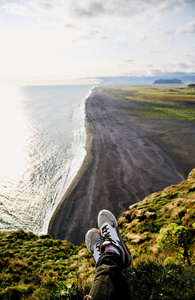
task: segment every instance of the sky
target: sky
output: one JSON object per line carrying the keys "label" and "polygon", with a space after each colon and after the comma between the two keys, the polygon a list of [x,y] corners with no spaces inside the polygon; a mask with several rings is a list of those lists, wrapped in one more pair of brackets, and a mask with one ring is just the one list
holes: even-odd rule
{"label": "sky", "polygon": [[27,85],[45,84],[92,83],[95,77],[116,76],[151,76],[169,72],[176,72],[195,73],[195,0],[189,0],[54,0],[0,0],[0,83],[7,83]]}

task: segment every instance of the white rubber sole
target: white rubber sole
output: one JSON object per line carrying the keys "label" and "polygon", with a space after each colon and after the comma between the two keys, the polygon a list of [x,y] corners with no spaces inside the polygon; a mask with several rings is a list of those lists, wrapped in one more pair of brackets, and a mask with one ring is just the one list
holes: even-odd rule
{"label": "white rubber sole", "polygon": [[100,230],[96,229],[97,228],[93,228],[89,230],[88,231],[86,234],[85,239],[85,243],[87,248],[90,253],[92,253],[91,250],[90,246],[91,246],[92,235],[95,233],[97,233],[100,237]]}
{"label": "white rubber sole", "polygon": [[118,227],[118,223],[115,217],[110,211],[106,210],[103,210],[99,212],[98,217],[98,227],[99,229],[102,225],[106,220],[105,220],[106,218],[112,221],[115,229],[119,228]]}

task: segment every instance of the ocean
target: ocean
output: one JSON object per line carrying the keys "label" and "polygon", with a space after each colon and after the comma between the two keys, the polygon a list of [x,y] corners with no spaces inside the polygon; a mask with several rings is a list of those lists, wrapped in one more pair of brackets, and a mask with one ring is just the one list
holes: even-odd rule
{"label": "ocean", "polygon": [[22,228],[27,231],[31,231],[38,235],[46,233],[52,210],[56,201],[60,201],[61,194],[70,178],[73,178],[80,167],[85,156],[85,100],[89,96],[92,86],[86,85],[78,86],[52,86],[0,87],[0,230],[15,230]]}

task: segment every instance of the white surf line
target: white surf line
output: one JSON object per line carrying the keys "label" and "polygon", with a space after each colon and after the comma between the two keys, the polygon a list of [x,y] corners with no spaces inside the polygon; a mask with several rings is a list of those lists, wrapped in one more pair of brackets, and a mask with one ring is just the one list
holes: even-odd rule
{"label": "white surf line", "polygon": [[83,124],[78,133],[79,135],[78,140],[75,145],[73,149],[73,153],[71,156],[70,162],[68,162],[68,165],[64,174],[58,186],[57,190],[53,199],[46,213],[42,229],[40,234],[46,234],[48,231],[49,224],[50,220],[59,204],[76,176],[81,167],[86,156],[86,138],[85,119],[86,115],[85,110],[85,105],[86,101],[89,97],[93,91],[94,87],[90,89],[88,93],[81,102],[80,107],[83,111],[84,115],[83,120]]}

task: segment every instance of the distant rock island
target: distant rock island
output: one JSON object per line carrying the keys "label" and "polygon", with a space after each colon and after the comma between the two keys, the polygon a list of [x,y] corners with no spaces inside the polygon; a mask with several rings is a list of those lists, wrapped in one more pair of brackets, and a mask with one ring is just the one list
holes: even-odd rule
{"label": "distant rock island", "polygon": [[159,80],[155,80],[153,84],[183,84],[183,82],[181,80],[177,79],[157,79]]}
{"label": "distant rock island", "polygon": [[188,85],[188,87],[193,88],[195,89],[195,83],[192,83]]}

